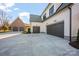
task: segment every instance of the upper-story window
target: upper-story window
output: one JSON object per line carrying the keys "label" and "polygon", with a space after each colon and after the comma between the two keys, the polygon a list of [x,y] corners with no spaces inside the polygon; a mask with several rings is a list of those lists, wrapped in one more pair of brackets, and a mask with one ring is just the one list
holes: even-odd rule
{"label": "upper-story window", "polygon": [[54,11],[54,4],[49,10],[49,16],[53,15]]}
{"label": "upper-story window", "polygon": [[46,12],[43,16],[43,20],[47,19],[46,18]]}

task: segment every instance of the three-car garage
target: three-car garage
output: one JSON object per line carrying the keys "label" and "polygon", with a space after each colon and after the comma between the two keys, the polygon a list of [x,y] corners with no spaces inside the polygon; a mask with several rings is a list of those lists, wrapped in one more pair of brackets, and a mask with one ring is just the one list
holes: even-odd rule
{"label": "three-car garage", "polygon": [[[64,21],[62,21],[54,24],[50,24],[46,26],[46,30],[47,34],[57,36],[63,38],[64,38]],[[33,29],[33,33],[40,33],[41,31],[41,30],[40,26],[34,26],[32,27]]]}

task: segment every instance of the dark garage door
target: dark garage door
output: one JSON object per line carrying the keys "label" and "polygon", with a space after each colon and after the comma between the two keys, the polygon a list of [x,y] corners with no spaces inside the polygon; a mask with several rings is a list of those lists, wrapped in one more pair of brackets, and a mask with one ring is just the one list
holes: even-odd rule
{"label": "dark garage door", "polygon": [[40,33],[40,27],[38,26],[34,26],[33,29],[33,33]]}
{"label": "dark garage door", "polygon": [[18,27],[13,27],[13,31],[18,31]]}
{"label": "dark garage door", "polygon": [[19,31],[24,31],[24,28],[23,27],[19,27]]}
{"label": "dark garage door", "polygon": [[65,38],[64,37],[64,21],[62,22],[50,25],[47,26],[47,34],[49,34],[61,37]]}

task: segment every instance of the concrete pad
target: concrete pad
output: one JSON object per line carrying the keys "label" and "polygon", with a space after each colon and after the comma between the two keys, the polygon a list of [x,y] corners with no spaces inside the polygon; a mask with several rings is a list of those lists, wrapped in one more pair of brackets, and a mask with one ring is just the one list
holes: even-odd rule
{"label": "concrete pad", "polygon": [[44,34],[40,34],[42,33],[38,34],[22,34],[15,36],[6,38],[2,40],[0,40],[0,55],[3,56],[65,56],[69,55],[67,56],[71,55],[69,56],[75,55],[79,55],[79,50],[76,49],[72,47],[68,44],[70,42],[66,40],[65,39],[50,35]]}

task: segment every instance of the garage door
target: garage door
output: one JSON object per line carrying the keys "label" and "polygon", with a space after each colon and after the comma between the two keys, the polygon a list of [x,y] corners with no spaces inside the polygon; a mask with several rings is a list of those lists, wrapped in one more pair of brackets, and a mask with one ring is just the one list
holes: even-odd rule
{"label": "garage door", "polygon": [[13,27],[13,31],[18,31],[18,27]]}
{"label": "garage door", "polygon": [[49,34],[61,37],[65,38],[64,37],[64,21],[62,22],[50,25],[47,26],[47,34]]}
{"label": "garage door", "polygon": [[33,29],[33,33],[40,33],[40,27],[38,26],[34,26]]}
{"label": "garage door", "polygon": [[19,27],[19,31],[24,31],[24,28],[23,27]]}

